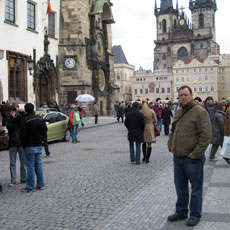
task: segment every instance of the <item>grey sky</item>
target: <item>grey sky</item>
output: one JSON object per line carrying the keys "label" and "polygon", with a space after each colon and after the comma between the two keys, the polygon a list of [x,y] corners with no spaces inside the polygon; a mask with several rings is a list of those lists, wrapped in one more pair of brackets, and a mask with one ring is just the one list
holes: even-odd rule
{"label": "grey sky", "polygon": [[[137,69],[141,66],[146,69],[153,69],[153,57],[154,41],[156,38],[156,22],[154,14],[154,10],[155,0],[110,0],[113,4],[112,11],[113,9],[113,15],[116,23],[112,25],[113,33],[113,45],[121,45],[125,54],[129,64],[135,65],[135,69]],[[230,31],[229,27],[230,19],[229,11],[230,7],[230,0],[216,0],[218,9],[216,13],[216,31],[217,35],[216,40],[220,47],[222,54],[230,53]],[[188,8],[189,0],[178,0],[179,8],[183,6],[184,8]],[[160,5],[160,0],[157,0],[158,8]],[[176,0],[172,0],[174,1],[174,7],[176,4]],[[189,12],[189,10],[187,9],[185,11]]]}

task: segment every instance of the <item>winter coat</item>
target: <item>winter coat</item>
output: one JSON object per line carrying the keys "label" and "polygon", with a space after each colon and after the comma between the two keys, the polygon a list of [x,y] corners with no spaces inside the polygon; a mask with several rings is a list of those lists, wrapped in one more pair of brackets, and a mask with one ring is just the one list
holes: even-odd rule
{"label": "winter coat", "polygon": [[143,142],[143,133],[145,125],[144,120],[143,114],[136,109],[132,109],[131,111],[127,113],[125,121],[125,125],[128,130],[128,140],[131,142],[135,142],[139,143]]}
{"label": "winter coat", "polygon": [[22,118],[20,114],[17,114],[16,117],[14,117],[11,115],[7,117],[6,122],[6,126],[8,130],[9,140],[9,146],[19,146],[21,142],[20,139],[20,132],[21,122]]}
{"label": "winter coat", "polygon": [[216,110],[216,109],[215,105],[208,105],[208,103],[205,107],[205,108],[207,111],[209,115],[211,122],[212,122],[214,114]]}
{"label": "winter coat", "polygon": [[98,105],[95,104],[93,108],[93,116],[98,116],[99,114],[99,109]]}
{"label": "winter coat", "polygon": [[225,116],[225,112],[218,110],[214,113],[214,114],[212,122],[212,137],[211,144],[218,145],[222,146],[223,145],[224,137],[224,132]]}
{"label": "winter coat", "polygon": [[[187,157],[191,152],[195,158],[199,158],[203,155],[211,140],[212,133],[210,120],[207,111],[200,106],[196,105],[193,100],[191,102],[177,110],[176,114],[175,114],[170,135],[169,137],[168,146],[169,150],[173,153],[178,157]],[[194,106],[175,124],[176,121],[181,117],[182,113],[189,109],[193,104]]]}
{"label": "winter coat", "polygon": [[229,106],[226,112],[225,124],[224,129],[224,135],[226,136],[230,136],[230,108]]}
{"label": "winter coat", "polygon": [[171,121],[171,117],[173,117],[172,113],[170,108],[164,108],[162,112],[162,117],[164,126],[165,125],[170,125]]}
{"label": "winter coat", "polygon": [[152,116],[153,117],[149,118],[144,117],[145,125],[144,129],[144,133],[143,133],[144,135],[143,142],[148,143],[155,143],[156,141],[156,139],[154,131],[154,128],[153,121],[155,125],[157,123],[157,119],[156,115],[154,111],[150,109],[150,110],[152,114]]}

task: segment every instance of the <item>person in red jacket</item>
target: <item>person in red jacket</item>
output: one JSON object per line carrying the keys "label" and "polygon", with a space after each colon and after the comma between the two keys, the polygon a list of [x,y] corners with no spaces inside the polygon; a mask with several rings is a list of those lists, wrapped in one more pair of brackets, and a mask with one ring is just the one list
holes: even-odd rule
{"label": "person in red jacket", "polygon": [[79,125],[81,124],[81,120],[80,116],[82,116],[85,111],[83,108],[81,111],[80,111],[77,105],[73,105],[73,108],[71,112],[70,113],[69,118],[72,125],[72,143],[77,143],[81,142],[77,139],[78,129]]}

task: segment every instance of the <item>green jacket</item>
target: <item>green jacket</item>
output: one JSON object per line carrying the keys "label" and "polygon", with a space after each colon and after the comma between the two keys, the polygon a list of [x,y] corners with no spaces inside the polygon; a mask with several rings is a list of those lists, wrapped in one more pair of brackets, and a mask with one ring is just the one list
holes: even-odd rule
{"label": "green jacket", "polygon": [[[196,157],[194,158],[199,158],[203,155],[211,140],[212,133],[210,119],[207,111],[198,105],[194,105],[176,124],[174,128],[172,124],[171,132],[169,137],[168,146],[169,150],[173,153],[178,157],[186,157],[191,153]],[[173,122],[177,120],[182,114],[185,111],[192,105],[196,103],[192,100],[190,103],[180,109],[178,109],[174,117],[174,121]]]}

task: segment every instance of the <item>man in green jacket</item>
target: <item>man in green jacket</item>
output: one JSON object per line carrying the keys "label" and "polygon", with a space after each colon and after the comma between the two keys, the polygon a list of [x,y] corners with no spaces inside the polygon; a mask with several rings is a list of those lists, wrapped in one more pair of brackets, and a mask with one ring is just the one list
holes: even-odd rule
{"label": "man in green jacket", "polygon": [[188,86],[181,86],[178,92],[181,108],[176,111],[172,125],[171,133],[169,137],[168,145],[169,151],[173,154],[174,166],[174,181],[177,195],[176,212],[172,215],[168,217],[168,221],[176,221],[184,219],[187,219],[188,214],[189,192],[188,181],[190,181],[192,190],[191,195],[189,211],[190,211],[190,216],[187,222],[187,226],[194,226],[198,224],[201,218],[202,206],[203,175],[203,170],[205,159],[205,151],[209,144],[211,139],[211,123],[207,111],[200,106],[195,104],[191,88]]}

